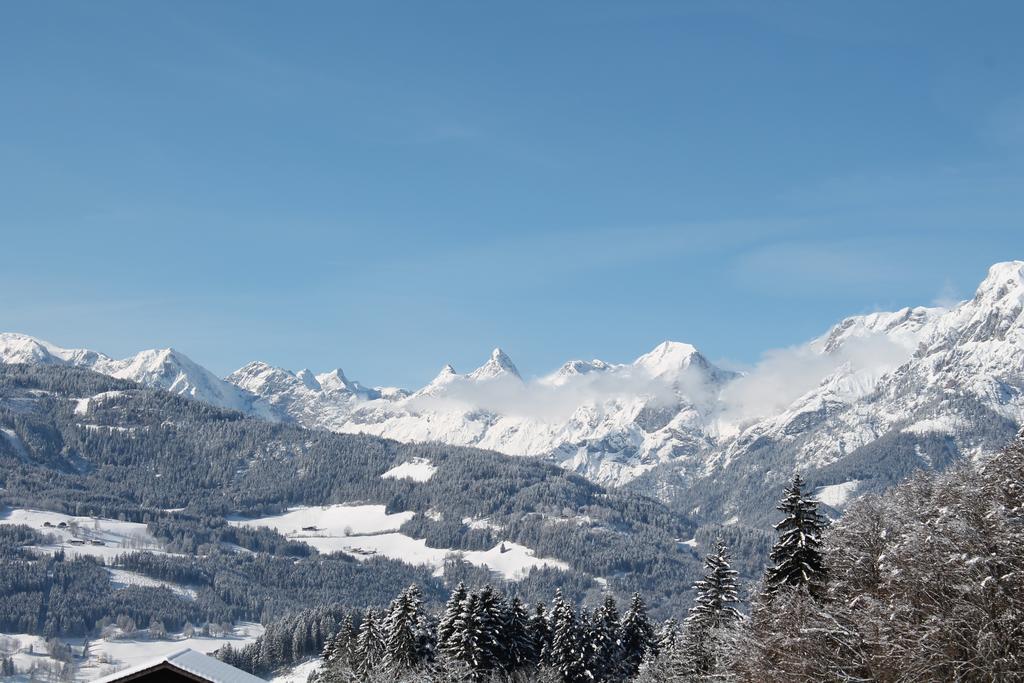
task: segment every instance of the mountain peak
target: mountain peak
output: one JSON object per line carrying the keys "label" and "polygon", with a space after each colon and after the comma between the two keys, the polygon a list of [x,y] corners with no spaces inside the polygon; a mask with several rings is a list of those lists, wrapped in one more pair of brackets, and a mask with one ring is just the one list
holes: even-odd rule
{"label": "mountain peak", "polygon": [[996,297],[1000,298],[1011,290],[1019,292],[1024,289],[1024,261],[1017,260],[998,263],[993,265],[989,269],[986,277],[978,287],[977,297],[993,291]]}
{"label": "mountain peak", "polygon": [[708,366],[707,361],[693,345],[685,343],[672,341],[664,341],[649,352],[641,356],[634,361],[634,365],[648,371],[652,376],[657,377],[669,374],[675,374],[691,366],[695,363],[701,366]]}
{"label": "mountain peak", "polygon": [[313,372],[307,368],[305,368],[296,373],[296,377],[308,388],[315,391],[319,391],[322,387],[316,378]]}
{"label": "mountain peak", "polygon": [[336,368],[328,372],[316,376],[315,378],[324,391],[334,391],[351,392],[355,389],[352,384],[347,378],[345,374],[341,368]]}
{"label": "mountain peak", "polygon": [[544,384],[552,386],[561,386],[580,376],[595,373],[600,373],[612,370],[613,366],[599,359],[594,359],[590,361],[586,361],[578,359],[574,359],[564,363],[559,369],[540,380]]}
{"label": "mountain peak", "polygon": [[472,380],[487,380],[502,376],[512,376],[517,378],[521,377],[515,365],[511,359],[500,347],[496,347],[492,352],[489,360],[483,365],[478,368],[468,375],[468,378]]}

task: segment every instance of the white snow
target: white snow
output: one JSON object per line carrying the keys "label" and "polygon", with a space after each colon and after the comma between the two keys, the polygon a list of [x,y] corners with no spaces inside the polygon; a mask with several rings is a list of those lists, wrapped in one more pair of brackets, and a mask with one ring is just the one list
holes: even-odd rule
{"label": "white snow", "polygon": [[[84,638],[62,638],[61,640],[71,646],[76,655],[83,654],[84,658],[75,660],[78,667],[73,680],[83,682],[92,681],[115,672],[188,648],[204,653],[210,653],[228,643],[235,647],[240,647],[254,641],[265,630],[260,624],[251,622],[238,623],[231,633],[218,637],[194,636],[188,639],[182,634],[171,634],[164,640],[150,640],[144,630],[133,636],[122,636],[118,639],[97,638],[88,640],[88,650],[83,652]],[[45,637],[26,634],[0,634],[0,654],[11,654],[19,674],[13,681],[29,681],[30,677],[23,673],[31,669],[34,664],[52,665],[55,661],[49,657]]]}
{"label": "white snow", "polygon": [[87,662],[80,668],[79,675],[83,680],[91,680],[168,655],[186,648],[208,654],[229,643],[237,649],[255,640],[265,629],[258,623],[244,622],[237,625],[231,634],[220,637],[206,637],[199,635],[187,638],[180,634],[171,636],[165,640],[151,640],[145,637],[110,640],[102,639],[90,641]]}
{"label": "white snow", "polygon": [[422,458],[414,458],[410,461],[402,463],[390,469],[381,475],[382,478],[393,479],[406,479],[418,482],[426,482],[433,476],[437,468],[428,459]]}
{"label": "white snow", "polygon": [[181,596],[192,599],[196,598],[196,591],[185,586],[149,577],[139,573],[121,569],[106,568],[111,577],[111,584],[116,590],[130,586],[161,587],[166,587]]}
{"label": "white snow", "polygon": [[[301,540],[319,549],[330,545],[329,541],[339,537],[395,531],[416,515],[412,511],[388,514],[384,505],[359,505],[337,504],[320,507],[302,507],[290,508],[286,513],[254,519],[235,517],[229,518],[229,523],[237,526],[260,527],[269,527],[291,538]],[[303,529],[308,527],[316,529]]]}
{"label": "white snow", "polygon": [[427,547],[425,539],[415,539],[396,530],[416,514],[410,511],[387,515],[384,505],[334,505],[323,507],[294,508],[283,514],[255,519],[231,518],[228,523],[243,526],[272,528],[292,539],[307,543],[323,553],[345,552],[360,560],[378,555],[410,564],[430,566],[440,573],[448,556],[457,554],[469,563],[490,568],[512,581],[525,577],[531,568],[545,566],[560,569],[568,569],[568,565],[560,560],[536,557],[533,549],[511,542],[500,543],[487,551],[462,551],[454,549]]}
{"label": "white snow", "polygon": [[[122,554],[127,550],[144,550],[160,552],[161,546],[158,540],[149,533],[145,524],[82,516],[77,517],[55,512],[26,509],[9,509],[0,512],[0,524],[24,524],[38,531],[55,537],[55,542],[38,548],[41,552],[52,553],[62,550],[69,556],[90,555],[110,559]],[[61,523],[66,524],[65,528],[58,528]],[[83,541],[82,545],[71,541]],[[44,526],[47,521],[52,527]]]}
{"label": "white snow", "polygon": [[843,483],[825,486],[817,489],[815,497],[817,500],[831,507],[838,509],[844,506],[856,490],[860,483],[860,480],[851,480]]}
{"label": "white snow", "polygon": [[25,445],[17,434],[13,429],[5,428],[0,428],[0,435],[10,443],[15,452],[22,461],[28,461],[29,455]]}
{"label": "white snow", "polygon": [[900,431],[918,434],[936,433],[943,434],[955,434],[959,430],[967,426],[963,421],[952,415],[923,419],[905,427]]}
{"label": "white snow", "polygon": [[321,658],[314,658],[301,663],[293,667],[270,678],[268,683],[306,683],[310,675],[322,665],[323,661]]}

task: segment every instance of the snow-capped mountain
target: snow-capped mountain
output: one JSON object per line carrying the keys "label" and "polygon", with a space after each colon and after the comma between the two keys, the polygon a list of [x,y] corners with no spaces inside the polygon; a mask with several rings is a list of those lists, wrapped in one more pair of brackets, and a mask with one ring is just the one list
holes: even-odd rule
{"label": "snow-capped mountain", "polygon": [[[993,265],[973,298],[948,310],[919,308],[847,319],[807,347],[809,353],[834,360],[834,370],[780,411],[737,426],[696,463],[674,462],[649,475],[659,488],[681,499],[692,497],[697,489],[719,491],[712,501],[705,499],[703,514],[724,519],[764,516],[768,498],[795,468],[809,474],[827,496],[841,490],[843,503],[854,493],[885,488],[920,467],[941,467],[957,458],[990,453],[1008,443],[1024,421],[1024,261]],[[752,377],[743,377],[728,388],[742,393]]]}
{"label": "snow-capped mountain", "polygon": [[507,353],[497,348],[481,366],[463,375],[447,364],[430,383],[416,391],[369,387],[348,378],[340,369],[321,374],[277,368],[253,361],[222,380],[174,350],[146,351],[121,361],[83,349],[63,349],[24,335],[0,334],[0,361],[78,365],[258,416],[336,431],[379,435],[403,441],[437,441],[488,448],[515,455],[547,457],[600,482],[623,484],[644,475],[637,485],[648,486],[651,479],[664,495],[692,496],[710,480],[746,481],[731,487],[737,500],[726,494],[704,505],[707,515],[742,513],[741,497],[758,482],[775,484],[795,468],[817,474],[822,486],[837,486],[848,494],[869,489],[878,472],[891,479],[920,466],[940,465],[952,458],[992,450],[1024,421],[1024,261],[995,264],[973,298],[950,309],[920,307],[849,317],[805,345],[771,352],[749,372],[738,373],[715,366],[691,344],[666,341],[630,363],[571,360],[547,376],[524,379]]}
{"label": "snow-capped mountain", "polygon": [[129,358],[117,360],[98,352],[82,349],[64,349],[26,335],[14,333],[0,333],[0,362],[54,365],[71,365],[85,367],[105,375],[135,381],[146,386],[163,389],[197,400],[271,419],[273,414],[254,402],[252,395],[231,383],[221,379],[173,348],[145,350]]}

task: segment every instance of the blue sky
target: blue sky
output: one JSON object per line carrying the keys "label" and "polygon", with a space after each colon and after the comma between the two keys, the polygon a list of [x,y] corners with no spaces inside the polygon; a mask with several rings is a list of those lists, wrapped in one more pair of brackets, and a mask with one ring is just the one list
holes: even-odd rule
{"label": "blue sky", "polygon": [[846,315],[969,296],[992,262],[1024,257],[1024,5],[1017,3],[518,2],[360,3],[176,2],[14,3],[4,9],[0,45],[0,328],[122,356],[148,347],[173,345],[222,375],[251,359],[319,371],[338,366],[367,383],[413,386],[428,380],[445,361],[469,371],[499,344],[532,376],[574,357],[628,361],[666,338],[692,342],[714,359],[750,364],[766,349],[802,342]]}

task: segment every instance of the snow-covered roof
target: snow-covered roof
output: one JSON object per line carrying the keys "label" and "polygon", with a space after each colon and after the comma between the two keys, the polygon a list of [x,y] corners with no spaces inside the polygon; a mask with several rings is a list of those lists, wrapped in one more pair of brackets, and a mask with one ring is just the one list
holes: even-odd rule
{"label": "snow-covered roof", "polygon": [[169,667],[213,683],[266,683],[262,679],[229,665],[214,658],[190,649],[184,649],[115,673],[97,680],[93,683],[111,683],[128,679],[138,678],[149,671]]}

